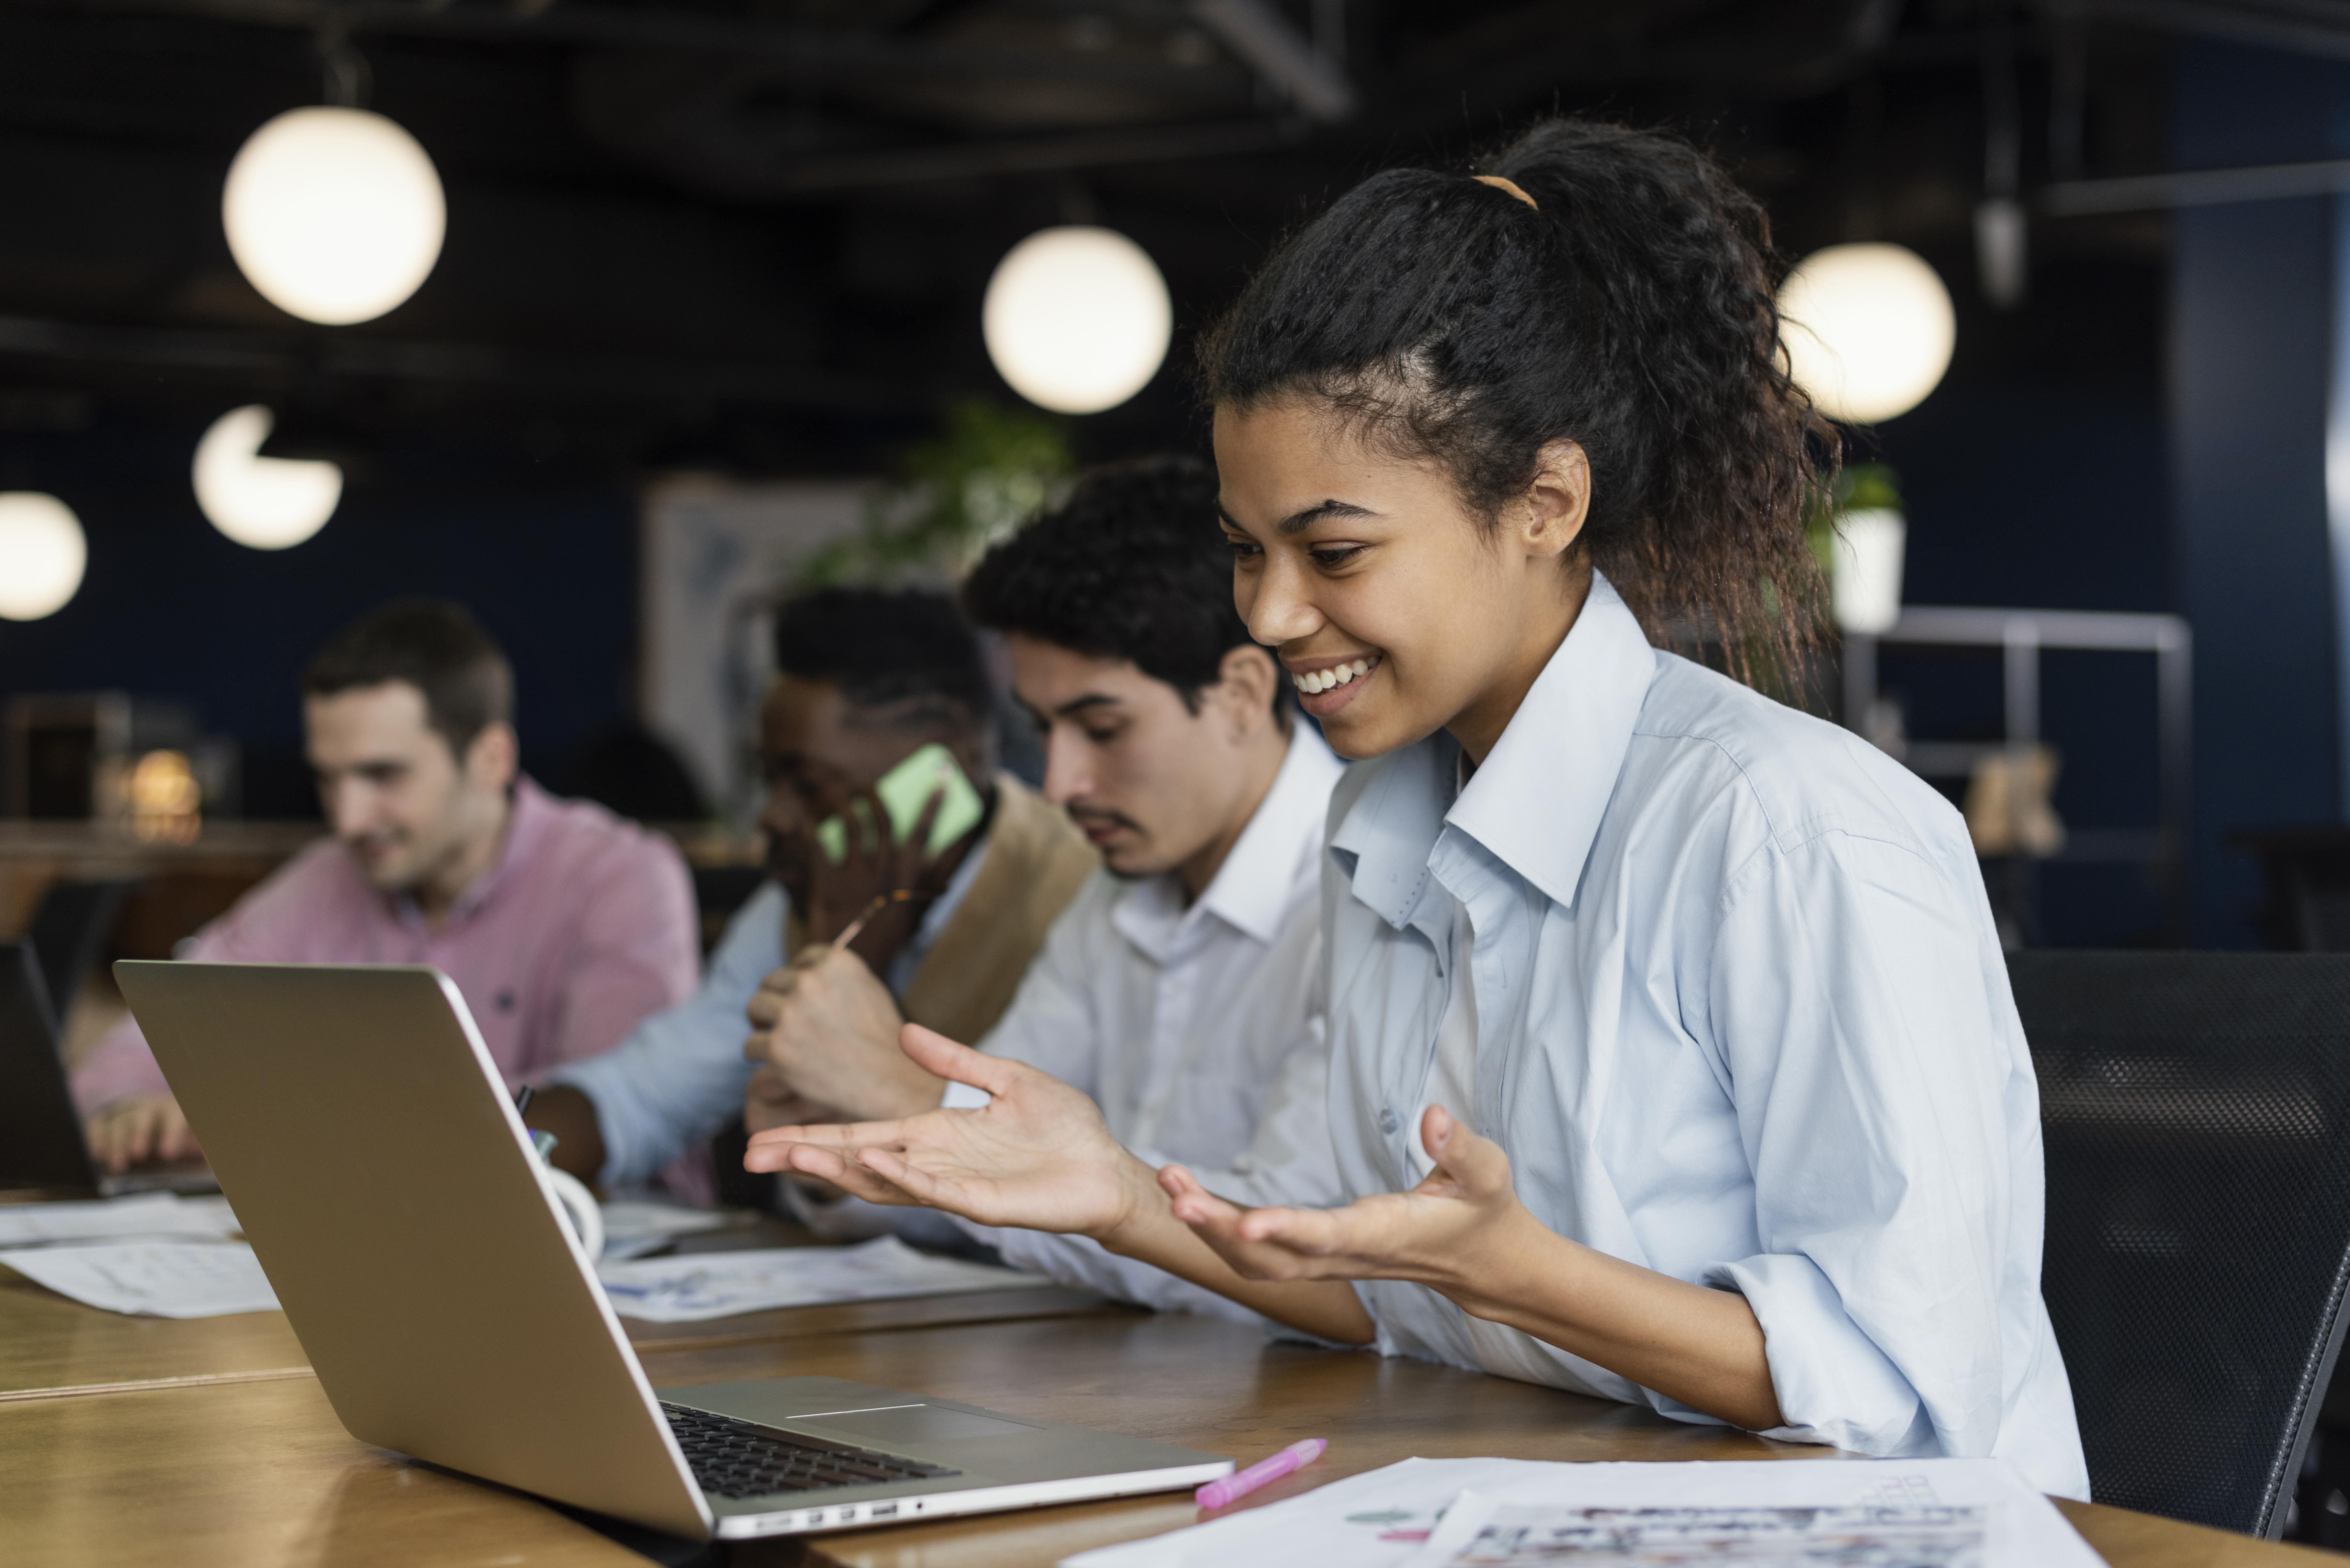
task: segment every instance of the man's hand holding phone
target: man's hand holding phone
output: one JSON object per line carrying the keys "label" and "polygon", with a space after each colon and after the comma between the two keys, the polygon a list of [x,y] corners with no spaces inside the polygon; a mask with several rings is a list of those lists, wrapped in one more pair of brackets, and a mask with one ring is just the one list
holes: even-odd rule
{"label": "man's hand holding phone", "polygon": [[[944,747],[934,744],[919,748],[872,786],[853,797],[847,810],[819,824],[815,832],[818,851],[809,862],[807,908],[801,911],[809,943],[829,945],[862,918],[863,922],[848,947],[875,974],[885,974],[961,863],[957,852],[984,819],[984,803]],[[900,890],[913,897],[883,902]]]}

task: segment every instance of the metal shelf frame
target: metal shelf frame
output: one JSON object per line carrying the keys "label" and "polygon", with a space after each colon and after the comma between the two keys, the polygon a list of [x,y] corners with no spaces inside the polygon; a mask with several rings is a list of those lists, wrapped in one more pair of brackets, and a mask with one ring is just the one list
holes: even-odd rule
{"label": "metal shelf frame", "polygon": [[1986,753],[2036,744],[2041,739],[2041,653],[2045,649],[2139,652],[2154,656],[2158,723],[2159,826],[2155,829],[2090,829],[2071,831],[2060,861],[2142,862],[2154,866],[2165,905],[2165,940],[2183,945],[2188,929],[2187,852],[2191,802],[2192,633],[2184,618],[2171,615],[1958,607],[1905,607],[1896,626],[1881,634],[1845,633],[1842,670],[1845,722],[1856,730],[1878,696],[1877,651],[1886,645],[1998,649],[2002,656],[2004,740],[1995,743],[1910,742],[1903,761],[1927,777],[1964,777]]}

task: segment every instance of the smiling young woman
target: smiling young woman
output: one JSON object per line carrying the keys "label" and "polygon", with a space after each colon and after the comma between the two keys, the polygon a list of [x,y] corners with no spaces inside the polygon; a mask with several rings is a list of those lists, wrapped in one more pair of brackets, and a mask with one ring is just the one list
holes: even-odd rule
{"label": "smiling young woman", "polygon": [[913,1029],[904,1047],[929,1069],[992,1092],[984,1109],[762,1135],[753,1168],[799,1168],[884,1201],[934,1203],[986,1223],[1080,1231],[1315,1334],[1868,1453],[2006,1456],[2047,1491],[2086,1495],[2070,1392],[2038,1289],[2043,1186],[2035,1086],[1968,836],[1941,797],[1859,741],[1651,644],[1691,624],[1730,649],[1802,648],[1818,588],[1801,535],[1805,488],[1817,479],[1811,410],[1783,373],[1762,215],[1702,154],[1669,137],[1561,119],[1531,130],[1479,176],[1394,170],[1350,192],[1268,262],[1203,355],[1238,606],[1352,769],[1333,797],[1322,902],[1331,1149],[1341,1209],[1243,1210],[1118,1148],[1081,1094]]}

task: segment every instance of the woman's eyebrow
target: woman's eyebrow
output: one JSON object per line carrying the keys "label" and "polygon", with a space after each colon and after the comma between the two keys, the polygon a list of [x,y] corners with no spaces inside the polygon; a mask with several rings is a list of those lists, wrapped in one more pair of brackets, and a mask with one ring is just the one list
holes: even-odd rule
{"label": "woman's eyebrow", "polygon": [[[1379,514],[1366,507],[1336,499],[1326,499],[1315,504],[1290,514],[1276,524],[1276,532],[1283,536],[1294,535],[1326,519],[1375,517]],[[1219,503],[1218,514],[1226,524],[1243,532],[1247,531]]]}

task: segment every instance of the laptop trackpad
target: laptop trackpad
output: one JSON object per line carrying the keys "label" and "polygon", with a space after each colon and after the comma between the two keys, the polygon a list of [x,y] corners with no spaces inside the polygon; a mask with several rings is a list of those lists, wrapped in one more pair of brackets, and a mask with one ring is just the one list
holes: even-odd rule
{"label": "laptop trackpad", "polygon": [[1013,1421],[923,1404],[903,1407],[794,1417],[792,1424],[869,1443],[919,1445],[933,1442],[1035,1432],[1042,1428]]}

